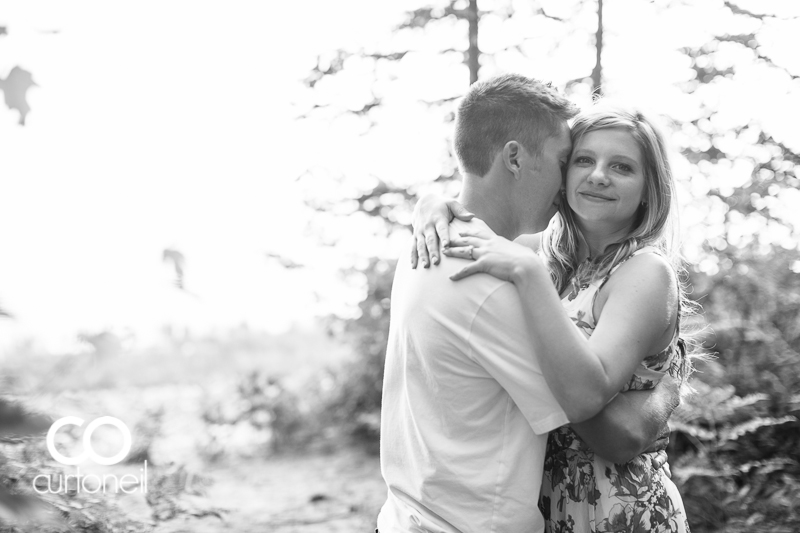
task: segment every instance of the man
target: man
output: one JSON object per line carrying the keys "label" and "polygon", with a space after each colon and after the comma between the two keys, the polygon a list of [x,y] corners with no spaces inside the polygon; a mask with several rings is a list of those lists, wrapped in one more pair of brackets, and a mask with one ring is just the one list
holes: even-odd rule
{"label": "man", "polygon": [[[600,455],[641,451],[641,443],[653,440],[675,404],[664,393],[619,395],[597,416],[588,421],[568,417],[557,403],[541,373],[535,349],[524,322],[519,295],[512,285],[489,276],[472,276],[455,284],[448,277],[464,266],[463,260],[449,259],[436,268],[412,270],[406,261],[399,261],[393,288],[391,318],[383,394],[381,433],[381,463],[389,494],[377,520],[380,533],[413,532],[542,532],[545,523],[537,508],[548,432],[571,421],[578,432],[585,428],[588,442]],[[577,114],[577,108],[550,87],[518,75],[506,75],[474,84],[460,104],[456,125],[455,146],[464,178],[460,202],[500,235],[510,239],[542,231],[554,214],[563,172],[571,147],[567,120]],[[455,220],[450,231],[463,231],[480,223]]]}

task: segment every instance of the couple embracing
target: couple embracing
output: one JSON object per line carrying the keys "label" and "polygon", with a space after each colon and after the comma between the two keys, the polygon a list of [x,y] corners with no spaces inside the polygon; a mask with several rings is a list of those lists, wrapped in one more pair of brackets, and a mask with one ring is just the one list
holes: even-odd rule
{"label": "couple embracing", "polygon": [[394,281],[382,403],[381,464],[389,495],[377,519],[380,533],[419,532],[687,532],[688,527],[680,496],[670,479],[664,451],[667,419],[679,401],[678,388],[691,371],[679,333],[687,305],[677,274],[680,266],[672,240],[675,218],[675,187],[662,134],[640,112],[595,106],[583,113],[549,86],[519,75],[505,75],[474,84],[459,105],[454,144],[464,179],[459,203],[426,196],[418,207],[415,221],[417,245],[411,262],[399,261]]}

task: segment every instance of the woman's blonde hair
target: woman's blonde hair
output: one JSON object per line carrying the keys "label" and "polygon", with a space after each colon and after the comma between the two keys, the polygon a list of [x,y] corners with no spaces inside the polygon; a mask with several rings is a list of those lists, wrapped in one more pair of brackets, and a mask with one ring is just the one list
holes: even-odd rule
{"label": "woman's blonde hair", "polygon": [[[678,275],[679,287],[680,316],[684,317],[695,312],[696,305],[686,297],[685,282],[686,274],[679,254],[678,231],[678,215],[675,184],[667,145],[663,133],[653,121],[637,110],[621,108],[604,103],[596,103],[593,107],[577,116],[571,130],[573,149],[577,147],[584,135],[590,132],[607,129],[621,129],[629,132],[640,148],[644,166],[643,172],[645,183],[642,203],[637,211],[632,230],[623,240],[608,247],[600,256],[581,264],[578,260],[579,244],[582,238],[572,210],[563,198],[560,204],[558,213],[542,237],[542,251],[549,265],[551,276],[560,294],[575,276],[587,282],[602,278],[637,250],[646,246],[656,247],[672,265]],[[684,358],[684,367],[679,373],[686,378],[691,370],[688,358]]]}

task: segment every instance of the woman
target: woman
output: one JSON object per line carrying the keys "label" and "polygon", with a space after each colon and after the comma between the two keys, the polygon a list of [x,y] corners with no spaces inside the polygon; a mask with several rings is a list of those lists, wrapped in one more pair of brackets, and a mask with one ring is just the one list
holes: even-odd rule
{"label": "woman", "polygon": [[[680,339],[680,317],[689,308],[676,274],[680,268],[672,237],[675,226],[674,184],[662,134],[640,113],[597,106],[577,117],[571,131],[573,145],[558,215],[543,236],[540,257],[529,248],[497,236],[488,229],[454,238],[444,250],[445,255],[475,260],[451,278],[457,280],[481,271],[514,284],[521,296],[527,323],[536,342],[544,375],[561,405],[576,405],[588,395],[604,406],[619,391],[652,389],[665,374],[685,381],[691,369]],[[658,532],[688,532],[688,526],[681,499],[664,468],[655,467],[648,454],[642,454],[625,464],[615,464],[596,455],[568,425],[550,433],[540,505],[549,532],[653,531]],[[423,212],[422,217],[426,222],[432,218]]]}

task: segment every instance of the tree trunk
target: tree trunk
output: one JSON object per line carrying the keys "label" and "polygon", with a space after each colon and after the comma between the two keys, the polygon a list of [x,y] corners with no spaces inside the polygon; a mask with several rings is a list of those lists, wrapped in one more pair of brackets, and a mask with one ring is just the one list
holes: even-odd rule
{"label": "tree trunk", "polygon": [[596,41],[596,63],[591,75],[592,81],[592,92],[598,96],[602,96],[602,90],[601,86],[602,80],[602,68],[601,59],[603,44],[603,0],[598,0],[598,22],[595,41]]}
{"label": "tree trunk", "polygon": [[469,43],[468,56],[467,60],[470,73],[470,85],[474,83],[478,80],[478,74],[480,66],[479,61],[480,51],[478,47],[478,29],[479,15],[478,11],[477,0],[470,0],[468,10],[469,32]]}

